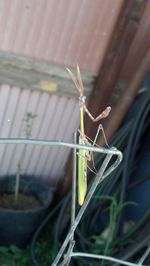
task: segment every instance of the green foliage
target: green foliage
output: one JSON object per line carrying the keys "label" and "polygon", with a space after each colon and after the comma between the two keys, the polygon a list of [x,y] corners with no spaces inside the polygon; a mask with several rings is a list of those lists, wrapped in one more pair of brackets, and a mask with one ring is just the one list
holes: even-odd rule
{"label": "green foliage", "polygon": [[[115,196],[104,195],[102,196],[96,196],[94,197],[95,199],[109,201],[110,203],[110,204],[108,208],[109,212],[109,221],[104,235],[100,234],[101,235],[94,235],[90,237],[90,239],[95,241],[95,243],[100,243],[104,245],[103,255],[111,255],[111,253],[113,245],[112,246],[113,236],[115,231],[117,220],[119,214],[126,205],[132,204],[137,205],[133,202],[129,202],[121,203],[117,202],[117,200]],[[92,250],[93,253],[99,254],[99,250],[95,249],[96,250]],[[103,265],[104,261],[103,260],[101,265]]]}
{"label": "green foliage", "polygon": [[42,266],[47,266],[51,263],[54,258],[52,243],[51,245],[49,240],[49,243],[44,241],[41,241],[37,243],[37,248],[38,256],[40,257],[40,261]]}
{"label": "green foliage", "polygon": [[32,135],[32,125],[33,121],[37,116],[37,114],[33,114],[32,112],[26,112],[24,117],[23,120],[23,132],[26,138],[30,138]]}
{"label": "green foliage", "polygon": [[20,249],[17,247],[13,245],[9,246],[11,247],[7,247],[1,246],[0,249],[0,265],[3,266],[25,266],[32,265],[31,259],[29,251],[29,248],[23,249],[25,250]]}
{"label": "green foliage", "polygon": [[[30,251],[29,247],[24,248],[26,249],[21,249],[13,245],[9,246],[11,247],[0,246],[0,266],[29,266],[33,265],[30,253]],[[41,236],[37,242],[36,245],[36,253],[37,253],[40,260],[40,265],[44,266],[48,266],[52,261],[54,259],[53,246],[53,242],[51,239],[52,232],[52,228],[53,228],[51,223],[49,223],[46,227],[44,231],[42,232]]]}

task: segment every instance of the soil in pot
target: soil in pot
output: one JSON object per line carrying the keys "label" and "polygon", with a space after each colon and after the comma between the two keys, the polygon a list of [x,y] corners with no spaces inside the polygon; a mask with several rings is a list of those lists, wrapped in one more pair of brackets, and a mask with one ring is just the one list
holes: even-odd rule
{"label": "soil in pot", "polygon": [[14,194],[7,194],[3,193],[5,194],[0,195],[0,206],[1,208],[5,208],[17,210],[23,210],[28,209],[37,208],[42,206],[42,203],[37,199],[34,196],[30,195],[26,195],[22,193],[21,192],[18,196],[18,201],[16,202],[15,203]]}
{"label": "soil in pot", "polygon": [[1,201],[0,210],[0,245],[8,246],[13,244],[21,248],[25,247],[27,243],[29,243],[34,233],[40,225],[42,221],[49,212],[50,210],[50,204],[52,200],[52,190],[43,182],[34,178],[25,176],[21,176],[20,183],[20,192],[19,196],[18,205],[14,204],[14,192],[15,176],[11,177],[0,179],[0,203]]}

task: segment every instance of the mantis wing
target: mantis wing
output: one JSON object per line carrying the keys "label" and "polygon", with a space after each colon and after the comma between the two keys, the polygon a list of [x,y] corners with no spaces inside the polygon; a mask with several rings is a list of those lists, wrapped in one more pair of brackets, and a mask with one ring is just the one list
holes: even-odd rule
{"label": "mantis wing", "polygon": [[[86,152],[88,151],[84,150],[79,150],[78,167],[78,202],[80,206],[83,205],[83,204],[87,189],[87,159]],[[79,137],[79,144],[84,145],[85,145],[85,143],[84,139],[80,136]]]}

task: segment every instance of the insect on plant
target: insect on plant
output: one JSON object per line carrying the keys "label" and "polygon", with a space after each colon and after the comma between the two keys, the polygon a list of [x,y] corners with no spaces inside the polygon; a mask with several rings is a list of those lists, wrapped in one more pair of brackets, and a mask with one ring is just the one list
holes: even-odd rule
{"label": "insect on plant", "polygon": [[[84,113],[86,112],[90,118],[93,122],[97,122],[104,118],[106,118],[109,114],[111,110],[111,107],[109,106],[101,113],[95,118],[93,117],[87,108],[85,103],[86,99],[86,97],[84,94],[84,89],[81,76],[80,70],[78,64],[77,67],[77,77],[73,74],[71,70],[67,68],[67,70],[69,73],[79,93],[79,99],[80,115],[80,119],[79,140],[79,144],[84,145],[91,145],[91,144],[88,140],[89,138],[85,135],[84,122]],[[87,162],[91,160],[93,158],[92,157],[91,153],[87,150],[79,149],[78,158],[78,202],[80,206],[83,205],[87,190],[87,169],[89,168]],[[98,125],[98,129],[92,145],[94,146],[96,143],[100,130],[102,131],[106,145],[109,146],[107,142],[102,124]]]}

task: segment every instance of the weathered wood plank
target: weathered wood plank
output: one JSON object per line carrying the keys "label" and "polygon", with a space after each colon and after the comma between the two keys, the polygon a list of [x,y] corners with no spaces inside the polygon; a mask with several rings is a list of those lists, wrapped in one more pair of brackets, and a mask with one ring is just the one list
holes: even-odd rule
{"label": "weathered wood plank", "polygon": [[[106,52],[105,58],[102,66],[96,83],[95,90],[93,90],[92,95],[89,102],[88,108],[93,115],[95,117],[110,104],[110,100],[116,89],[117,83],[120,82],[120,74],[124,63],[128,55],[129,50],[138,30],[138,27],[146,5],[146,1],[137,1],[130,0],[123,2],[122,9],[118,17],[118,21],[116,23],[110,44]],[[97,128],[97,123],[93,124],[91,120],[86,115],[85,120],[85,130],[87,134],[92,140],[95,135]],[[135,20],[135,11],[139,10],[138,14]],[[126,83],[126,80],[123,80],[124,84]],[[125,88],[125,86],[122,87]]]}
{"label": "weathered wood plank", "polygon": [[[48,92],[55,93],[60,95],[77,96],[77,92],[64,66],[57,65],[48,63],[48,62],[37,60],[30,58],[13,54],[12,53],[4,52],[0,51],[0,84],[7,84],[13,86],[18,86],[22,88],[35,89],[43,90]],[[85,88],[85,92],[87,96],[90,94],[93,84],[95,77],[91,73],[87,73],[83,72],[82,76]]]}

